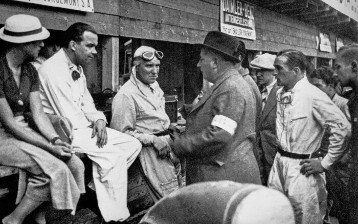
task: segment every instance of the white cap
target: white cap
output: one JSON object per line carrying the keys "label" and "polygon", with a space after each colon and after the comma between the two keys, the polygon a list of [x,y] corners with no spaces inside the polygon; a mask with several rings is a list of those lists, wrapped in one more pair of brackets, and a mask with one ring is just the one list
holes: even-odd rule
{"label": "white cap", "polygon": [[276,56],[268,53],[264,53],[266,54],[259,55],[254,58],[250,63],[250,67],[256,69],[266,69],[273,70],[275,69],[273,65],[275,60]]}
{"label": "white cap", "polygon": [[146,46],[142,46],[138,48],[135,52],[133,56],[134,58],[138,57],[142,57],[142,54],[145,52],[153,52],[153,54],[156,50],[154,48]]}

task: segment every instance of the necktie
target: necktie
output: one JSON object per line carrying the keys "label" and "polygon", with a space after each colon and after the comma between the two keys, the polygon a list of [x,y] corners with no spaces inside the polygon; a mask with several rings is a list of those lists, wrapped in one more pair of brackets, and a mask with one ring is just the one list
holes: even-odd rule
{"label": "necktie", "polygon": [[262,101],[262,108],[263,110],[267,99],[267,96],[268,92],[266,87],[261,91]]}
{"label": "necktie", "polygon": [[80,78],[80,73],[78,71],[74,70],[72,73],[72,77],[74,81],[75,81]]}

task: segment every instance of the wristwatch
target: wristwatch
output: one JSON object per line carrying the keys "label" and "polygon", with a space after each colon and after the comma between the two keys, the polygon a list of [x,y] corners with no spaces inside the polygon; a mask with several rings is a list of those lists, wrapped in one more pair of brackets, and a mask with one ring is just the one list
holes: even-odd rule
{"label": "wristwatch", "polygon": [[56,137],[51,138],[50,143],[52,145],[54,145],[57,140],[61,138],[58,136],[54,136]]}

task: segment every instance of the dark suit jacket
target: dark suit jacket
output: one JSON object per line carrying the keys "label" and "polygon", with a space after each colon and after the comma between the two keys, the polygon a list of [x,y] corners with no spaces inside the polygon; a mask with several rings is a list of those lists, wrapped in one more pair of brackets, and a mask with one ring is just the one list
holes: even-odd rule
{"label": "dark suit jacket", "polygon": [[352,125],[352,135],[350,139],[350,143],[352,154],[352,159],[351,172],[350,179],[348,183],[349,201],[349,222],[346,223],[358,223],[358,174],[357,176],[358,170],[358,114],[358,98],[357,94],[355,90],[352,96],[349,100],[348,105],[351,117]]}
{"label": "dark suit jacket", "polygon": [[271,90],[266,102],[265,106],[262,112],[261,119],[258,126],[259,130],[259,135],[258,137],[259,143],[262,148],[266,162],[272,166],[275,155],[276,155],[278,144],[276,133],[276,118],[277,104],[276,93],[279,88],[276,83]]}
{"label": "dark suit jacket", "polygon": [[[187,118],[186,132],[180,137],[175,139],[173,143],[173,150],[178,156],[187,158],[187,184],[206,181],[229,180],[244,183],[252,183],[261,184],[257,162],[254,155],[255,133],[256,105],[254,97],[249,85],[235,69],[228,69],[207,93],[200,100],[189,114]],[[210,125],[215,115],[222,115],[231,119],[237,123],[237,127],[235,133],[231,135],[223,129]]]}

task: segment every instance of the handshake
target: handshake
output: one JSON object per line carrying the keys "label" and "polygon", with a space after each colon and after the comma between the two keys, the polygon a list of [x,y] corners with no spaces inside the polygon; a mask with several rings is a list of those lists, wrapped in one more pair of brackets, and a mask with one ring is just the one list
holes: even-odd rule
{"label": "handshake", "polygon": [[162,132],[160,136],[154,136],[153,141],[153,146],[158,152],[158,157],[160,157],[162,159],[168,158],[175,157],[174,154],[171,149],[171,144],[174,139],[179,137],[180,133],[180,130],[176,127],[174,125],[170,125],[168,129],[164,132]]}

